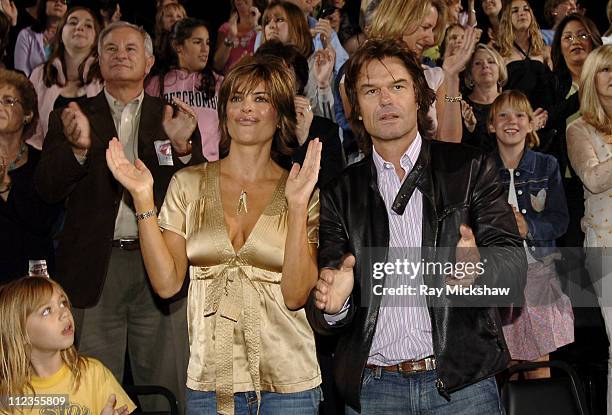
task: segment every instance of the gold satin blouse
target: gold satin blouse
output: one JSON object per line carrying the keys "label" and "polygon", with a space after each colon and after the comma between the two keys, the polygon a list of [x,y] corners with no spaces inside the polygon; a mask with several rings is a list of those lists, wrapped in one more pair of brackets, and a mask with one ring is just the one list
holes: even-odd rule
{"label": "gold satin blouse", "polygon": [[[187,382],[189,388],[202,391],[216,391],[218,401],[233,397],[234,392],[259,390],[284,393],[298,392],[316,387],[322,382],[315,350],[314,335],[307,321],[304,310],[290,311],[285,305],[280,287],[287,229],[287,207],[284,192],[287,173],[280,179],[271,199],[242,248],[236,254],[228,236],[220,197],[218,161],[181,169],[171,180],[159,218],[160,227],[174,232],[186,238],[186,249],[190,267],[190,282],[187,312],[190,348]],[[310,243],[318,243],[319,204],[318,191],[314,192],[308,207],[308,239]]]}

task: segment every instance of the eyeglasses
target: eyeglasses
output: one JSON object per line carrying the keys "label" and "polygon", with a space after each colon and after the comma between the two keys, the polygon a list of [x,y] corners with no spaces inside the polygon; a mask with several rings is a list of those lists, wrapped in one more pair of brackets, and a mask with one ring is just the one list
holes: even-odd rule
{"label": "eyeglasses", "polygon": [[591,35],[585,32],[574,34],[570,33],[566,34],[561,37],[561,40],[567,43],[572,43],[574,40],[583,41],[590,39]]}
{"label": "eyeglasses", "polygon": [[14,107],[15,105],[16,104],[22,102],[17,98],[16,98],[9,96],[2,96],[4,97],[0,97],[0,104],[4,106],[9,106]]}

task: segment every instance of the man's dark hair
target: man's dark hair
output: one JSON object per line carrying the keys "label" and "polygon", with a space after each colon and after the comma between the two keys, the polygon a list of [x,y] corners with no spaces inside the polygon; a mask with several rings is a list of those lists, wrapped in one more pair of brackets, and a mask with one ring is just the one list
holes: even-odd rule
{"label": "man's dark hair", "polygon": [[433,123],[428,114],[429,109],[435,99],[435,93],[428,85],[421,67],[415,56],[402,40],[380,39],[370,39],[347,62],[345,86],[348,99],[352,106],[352,110],[349,117],[349,121],[362,151],[366,154],[371,153],[372,140],[364,126],[363,121],[359,119],[361,110],[358,99],[357,83],[362,69],[370,62],[374,60],[381,61],[385,58],[398,58],[402,63],[412,78],[417,109],[417,126],[422,137],[428,139],[433,138]]}
{"label": "man's dark hair", "polygon": [[275,56],[282,59],[288,66],[294,70],[296,77],[296,91],[298,95],[304,95],[304,90],[308,82],[309,75],[308,62],[307,60],[294,45],[286,44],[276,40],[272,40],[263,43],[257,50],[255,54],[256,56],[267,55]]}

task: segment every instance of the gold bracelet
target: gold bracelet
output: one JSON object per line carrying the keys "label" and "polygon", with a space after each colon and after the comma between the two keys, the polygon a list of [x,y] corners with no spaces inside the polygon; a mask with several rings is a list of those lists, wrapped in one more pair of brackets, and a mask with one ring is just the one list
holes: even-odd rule
{"label": "gold bracelet", "polygon": [[135,213],[136,220],[138,221],[142,220],[155,216],[157,212],[157,208],[154,208],[152,209],[142,213]]}
{"label": "gold bracelet", "polygon": [[450,103],[456,103],[461,101],[462,99],[462,95],[454,96],[449,96],[445,95],[445,102]]}

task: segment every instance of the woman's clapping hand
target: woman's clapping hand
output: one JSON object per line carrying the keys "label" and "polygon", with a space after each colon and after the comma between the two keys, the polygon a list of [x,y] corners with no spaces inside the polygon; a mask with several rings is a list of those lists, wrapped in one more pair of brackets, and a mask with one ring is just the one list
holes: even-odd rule
{"label": "woman's clapping hand", "polygon": [[320,165],[322,145],[317,137],[309,143],[304,161],[301,166],[295,162],[289,174],[285,188],[285,196],[290,209],[295,207],[299,208],[307,206],[318,179]]}
{"label": "woman's clapping hand", "polygon": [[151,173],[142,161],[138,159],[132,164],[126,157],[122,145],[117,138],[113,138],[109,143],[109,147],[106,151],[106,158],[108,167],[115,178],[118,181],[130,192],[133,197],[139,196],[152,197],[153,191],[153,178]]}

